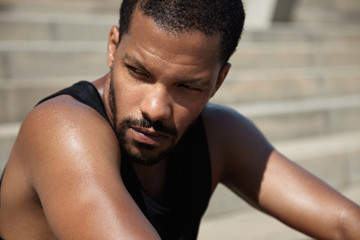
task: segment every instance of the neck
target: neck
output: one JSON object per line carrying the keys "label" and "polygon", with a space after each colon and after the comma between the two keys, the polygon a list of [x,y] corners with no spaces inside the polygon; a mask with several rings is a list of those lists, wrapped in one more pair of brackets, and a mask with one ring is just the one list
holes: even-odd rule
{"label": "neck", "polygon": [[109,72],[104,76],[99,79],[94,81],[93,83],[96,88],[97,88],[100,95],[102,99],[102,101],[105,107],[106,112],[113,126],[114,126],[113,115],[113,114],[110,108],[110,83],[111,77],[110,79],[111,73]]}

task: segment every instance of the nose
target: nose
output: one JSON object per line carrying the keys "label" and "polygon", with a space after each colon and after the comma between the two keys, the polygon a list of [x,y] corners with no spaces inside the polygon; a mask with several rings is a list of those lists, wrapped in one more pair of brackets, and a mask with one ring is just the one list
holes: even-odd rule
{"label": "nose", "polygon": [[172,114],[172,109],[171,98],[166,87],[160,84],[154,84],[147,90],[144,96],[140,106],[140,110],[144,117],[146,117],[153,122],[160,120],[166,120],[170,118]]}

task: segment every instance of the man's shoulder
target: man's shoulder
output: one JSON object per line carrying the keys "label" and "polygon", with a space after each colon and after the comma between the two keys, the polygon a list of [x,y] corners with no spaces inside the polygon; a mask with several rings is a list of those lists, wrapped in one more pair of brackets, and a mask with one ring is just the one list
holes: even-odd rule
{"label": "man's shoulder", "polygon": [[38,105],[32,109],[25,119],[22,124],[17,138],[16,145],[21,150],[31,149],[35,151],[40,150],[44,147],[50,149],[54,148],[60,144],[67,145],[67,143],[72,142],[82,143],[83,146],[96,144],[97,139],[109,138],[116,140],[111,127],[108,123],[97,111],[67,95],[61,95],[48,100]]}
{"label": "man's shoulder", "polygon": [[235,127],[245,127],[252,124],[250,120],[236,110],[230,107],[222,105],[212,103],[208,103],[204,109],[202,116],[204,120],[204,124],[207,125],[212,128],[216,127],[226,131],[226,129],[230,130]]}
{"label": "man's shoulder", "polygon": [[214,104],[208,104],[204,110],[202,116],[210,148],[215,148],[219,151],[227,154],[230,152],[237,152],[234,156],[248,151],[248,149],[252,149],[256,146],[268,146],[268,142],[262,133],[252,121],[234,109],[225,106]]}
{"label": "man's shoulder", "polygon": [[[66,166],[70,169],[74,166],[85,166],[91,163],[95,166],[103,162],[109,161],[116,162],[119,154],[118,143],[116,137],[107,121],[93,109],[73,99],[69,96],[64,95],[46,101],[35,107],[28,115],[23,122],[13,148],[13,153],[8,161],[17,161],[26,168],[31,176],[62,166]],[[42,179],[46,179],[47,175],[46,176]]]}
{"label": "man's shoulder", "polygon": [[62,126],[65,127],[69,125],[74,125],[86,127],[88,125],[97,126],[93,124],[98,124],[101,128],[101,123],[106,121],[102,117],[95,110],[88,106],[76,100],[70,96],[66,95],[61,95],[41,103],[32,109],[27,116],[23,122],[22,128],[29,128],[31,129],[36,128],[36,131],[41,131],[46,128],[48,129],[57,128]]}

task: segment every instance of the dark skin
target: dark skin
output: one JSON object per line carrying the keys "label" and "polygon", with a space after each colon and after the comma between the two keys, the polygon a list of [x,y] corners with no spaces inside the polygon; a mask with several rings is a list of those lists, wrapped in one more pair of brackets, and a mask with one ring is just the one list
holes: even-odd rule
{"label": "dark skin", "polygon": [[[277,218],[293,228],[319,239],[356,239],[360,234],[360,208],[356,205],[292,162],[273,148],[253,124],[237,112],[217,105],[207,105],[208,100],[213,96],[224,80],[230,68],[230,63],[224,66],[220,63],[218,55],[219,36],[207,37],[196,31],[171,35],[158,28],[153,21],[136,10],[128,33],[124,35],[118,47],[119,33],[115,26],[110,30],[108,48],[108,64],[112,71],[100,79],[93,82],[101,95],[108,114],[116,127],[125,117],[141,118],[145,116],[153,121],[160,120],[178,130],[177,138],[158,133],[152,128],[126,128],[125,133],[126,139],[147,143],[154,147],[151,151],[140,148],[130,142],[127,147],[130,152],[144,159],[156,157],[173,142],[177,142],[188,126],[203,110],[203,119],[209,145],[212,170],[212,191],[221,182],[257,208]],[[68,96],[59,96],[44,103],[32,110],[23,123],[10,156],[1,189],[0,224],[0,235],[6,239],[159,239],[158,235],[126,190],[120,175],[120,151],[116,137],[111,127],[96,111]],[[146,192],[157,201],[161,201],[168,162],[166,158],[151,166],[133,163],[135,170]],[[110,84],[113,80],[117,117],[110,108]]]}

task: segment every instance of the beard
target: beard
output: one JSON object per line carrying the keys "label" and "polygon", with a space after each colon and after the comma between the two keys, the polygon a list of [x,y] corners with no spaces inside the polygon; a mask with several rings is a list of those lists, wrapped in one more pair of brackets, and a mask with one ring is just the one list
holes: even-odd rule
{"label": "beard", "polygon": [[[114,88],[114,82],[112,72],[110,78],[109,100],[109,104],[113,119],[112,120],[114,125],[113,127],[120,146],[122,160],[127,160],[143,165],[149,166],[154,165],[161,161],[162,159],[166,158],[171,151],[174,147],[176,143],[175,139],[177,139],[178,132],[176,128],[171,126],[167,126],[164,122],[159,120],[155,121],[151,120],[145,116],[139,119],[135,119],[131,117],[128,117],[122,120],[117,124],[118,121],[117,116],[116,100]],[[169,140],[170,141],[169,146],[163,149],[156,149],[153,146],[138,142],[135,141],[126,137],[126,132],[132,127],[151,128],[158,132],[163,133],[171,137]],[[132,148],[136,148],[138,150],[133,152]]]}
{"label": "beard", "polygon": [[[120,147],[122,159],[128,159],[133,162],[148,166],[153,165],[166,158],[173,148],[175,144],[175,140],[171,141],[169,147],[160,150],[155,148],[155,147],[126,138],[126,132],[131,126],[136,127],[143,127],[147,126],[151,127],[157,131],[160,131],[155,128],[156,124],[153,124],[146,119],[141,119],[137,120],[129,118],[127,118],[119,123],[115,131]],[[177,134],[174,133],[170,135],[173,136],[171,139],[176,139]],[[132,151],[131,148],[135,148],[139,151]],[[170,131],[163,131],[163,133],[170,133]]]}

